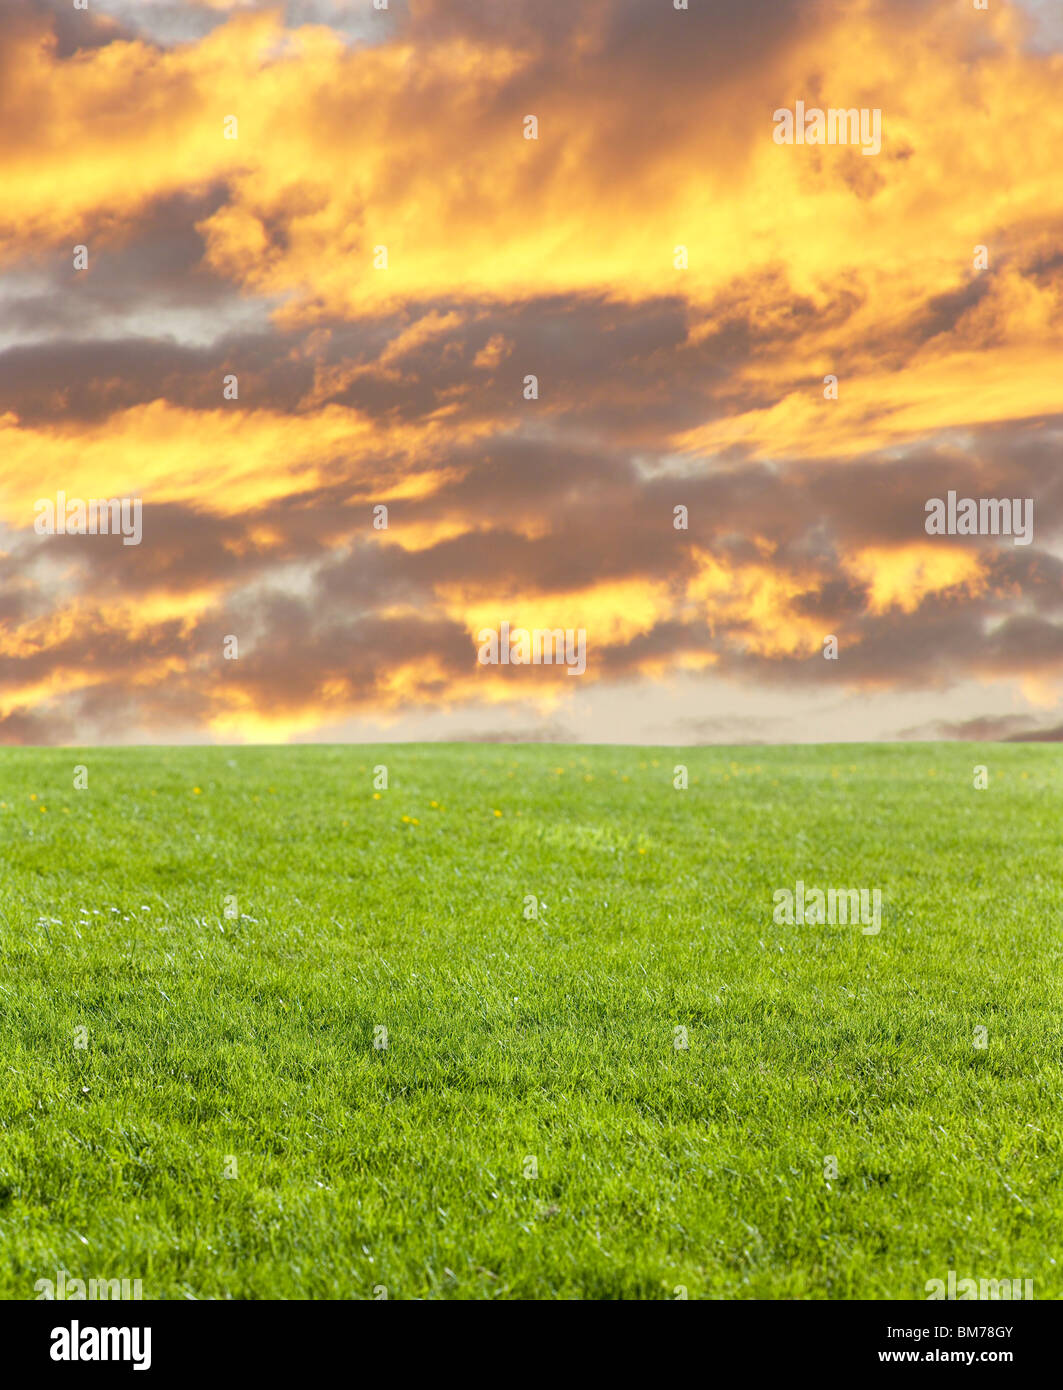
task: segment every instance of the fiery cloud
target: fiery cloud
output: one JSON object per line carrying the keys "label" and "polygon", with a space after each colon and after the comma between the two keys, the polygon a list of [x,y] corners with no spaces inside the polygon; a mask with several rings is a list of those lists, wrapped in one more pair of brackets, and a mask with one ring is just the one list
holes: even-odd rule
{"label": "fiery cloud", "polygon": [[[385,12],[360,3],[95,3],[89,12],[47,0],[0,3],[0,738],[29,742],[137,738],[445,737],[542,735],[672,741],[749,722],[763,737],[902,737],[918,730],[1051,730],[1063,677],[1059,479],[1063,366],[1063,187],[1057,175],[1063,54],[1040,6],[759,0],[676,9],[634,0],[393,1]],[[587,631],[587,673],[477,666],[475,633],[500,623]],[[926,536],[924,503],[947,492],[1034,500],[1034,545],[1018,552],[1001,536]],[[772,113],[796,104],[881,110],[882,150],[775,143]],[[37,534],[35,503],[58,497],[143,499],[144,537]]]}

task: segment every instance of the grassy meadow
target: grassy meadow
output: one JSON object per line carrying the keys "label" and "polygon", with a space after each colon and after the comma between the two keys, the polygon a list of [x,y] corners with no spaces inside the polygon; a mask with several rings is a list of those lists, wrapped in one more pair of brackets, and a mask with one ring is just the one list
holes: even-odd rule
{"label": "grassy meadow", "polygon": [[[1037,1299],[1063,1296],[1063,991],[1063,769],[1052,745],[917,744],[676,750],[542,745],[0,750],[0,1297],[32,1299],[38,1278],[141,1278],[145,1298],[619,1299],[725,1298],[922,1299],[933,1277],[1032,1278]],[[775,924],[772,893],[801,879],[808,885],[882,888],[882,928]],[[388,790],[373,791],[376,764],[388,767]],[[688,789],[672,786],[676,764],[689,768]],[[988,766],[988,788],[974,789],[975,765]]]}

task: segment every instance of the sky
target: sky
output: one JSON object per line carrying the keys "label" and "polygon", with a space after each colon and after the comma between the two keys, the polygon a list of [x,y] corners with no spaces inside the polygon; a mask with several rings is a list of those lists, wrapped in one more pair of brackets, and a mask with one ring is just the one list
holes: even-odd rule
{"label": "sky", "polygon": [[[742,0],[498,0],[298,0],[277,4],[133,0],[0,0],[0,743],[46,744],[513,739],[663,744],[1063,736],[1063,109],[1063,22],[1059,5],[943,0]],[[927,504],[948,497],[1029,500],[1033,536],[927,534]],[[584,634],[587,666],[481,663],[482,634],[506,625]],[[881,145],[779,143],[776,112],[797,106],[881,112]],[[114,498],[141,504],[142,537],[48,533],[45,503]]]}

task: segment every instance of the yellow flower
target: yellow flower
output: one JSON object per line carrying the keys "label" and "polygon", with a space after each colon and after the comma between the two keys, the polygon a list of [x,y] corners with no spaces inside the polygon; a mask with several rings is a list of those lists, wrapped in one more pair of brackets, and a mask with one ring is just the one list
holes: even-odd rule
{"label": "yellow flower", "polygon": [[31,800],[36,801],[37,799],[37,795],[35,794],[30,794],[30,798]]}
{"label": "yellow flower", "polygon": [[433,800],[429,803],[432,808],[438,808],[439,804],[438,802]]}
{"label": "yellow flower", "polygon": [[501,810],[495,809],[493,813],[495,817],[501,817],[503,813]]}
{"label": "yellow flower", "polygon": [[381,799],[381,792],[373,792],[373,799]]}
{"label": "yellow flower", "polygon": [[198,786],[193,788],[193,794],[201,794],[201,790]]}

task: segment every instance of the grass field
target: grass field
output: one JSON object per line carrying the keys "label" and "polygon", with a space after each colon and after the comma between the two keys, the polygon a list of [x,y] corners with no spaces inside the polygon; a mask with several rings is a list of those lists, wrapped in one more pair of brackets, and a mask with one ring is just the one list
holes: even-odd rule
{"label": "grass field", "polygon": [[[1060,838],[1063,816],[1060,752],[1051,746],[921,745],[682,750],[469,745],[0,751],[0,1295],[31,1299],[38,1278],[141,1278],[145,1298],[374,1298],[567,1298],[754,1298],[920,1298],[933,1277],[1033,1278],[1035,1298],[1059,1298],[1063,1206]],[[882,888],[883,928],[775,925],[773,891],[807,885]],[[373,765],[387,764],[390,788],[373,797]],[[674,764],[689,767],[689,789],[673,789]],[[974,789],[974,765],[988,765],[989,789]],[[88,789],[73,790],[75,765],[88,767]],[[524,916],[528,894],[541,900],[538,920]]]}

